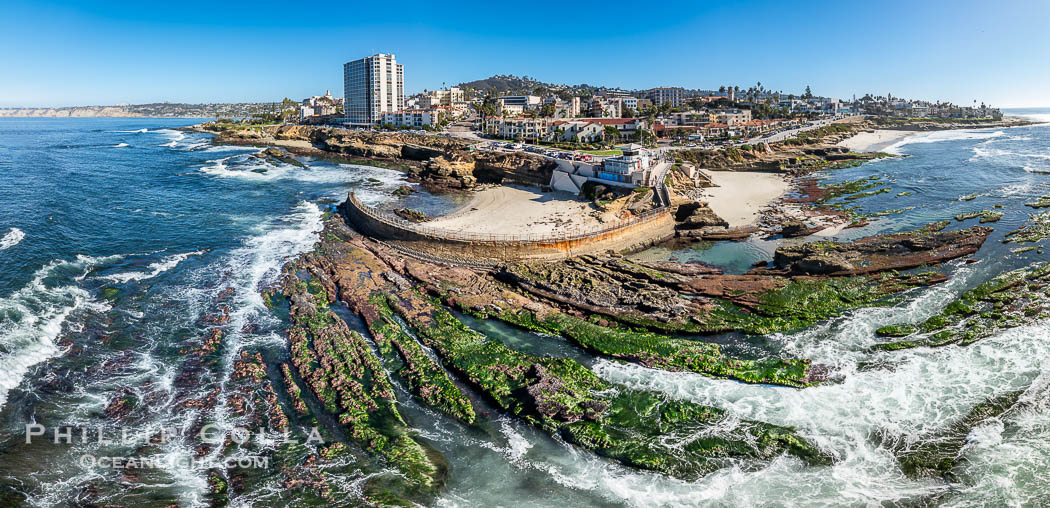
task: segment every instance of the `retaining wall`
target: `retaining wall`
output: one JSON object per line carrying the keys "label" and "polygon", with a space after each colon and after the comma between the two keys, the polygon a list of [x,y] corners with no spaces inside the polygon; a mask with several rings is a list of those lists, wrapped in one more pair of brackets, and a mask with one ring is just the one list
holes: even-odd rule
{"label": "retaining wall", "polygon": [[637,218],[599,229],[549,237],[535,237],[507,235],[478,235],[439,230],[406,221],[395,216],[364,205],[351,193],[340,209],[352,227],[365,234],[395,245],[403,251],[414,252],[454,262],[458,260],[490,262],[511,262],[535,260],[553,260],[588,254],[641,249],[674,237],[674,219],[667,209],[657,209]]}

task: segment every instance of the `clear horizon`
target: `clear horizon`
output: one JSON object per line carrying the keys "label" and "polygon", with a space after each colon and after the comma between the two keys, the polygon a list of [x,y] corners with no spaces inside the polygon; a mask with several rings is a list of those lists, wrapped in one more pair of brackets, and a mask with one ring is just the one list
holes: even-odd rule
{"label": "clear horizon", "polygon": [[790,5],[773,1],[663,4],[659,12],[638,14],[637,4],[611,2],[578,4],[569,9],[562,4],[519,6],[472,4],[447,9],[408,1],[394,10],[368,6],[322,6],[294,11],[266,3],[224,4],[184,3],[178,8],[115,2],[14,2],[0,7],[6,26],[0,37],[5,56],[0,62],[0,74],[17,78],[0,81],[0,107],[52,107],[179,102],[261,102],[323,94],[326,89],[342,97],[342,63],[378,52],[394,53],[405,68],[406,94],[503,74],[526,75],[545,82],[643,89],[658,86],[715,89],[722,85],[755,86],[799,94],[808,84],[815,94],[843,98],[870,93],[970,105],[974,100],[1003,108],[1036,108],[1050,105],[1045,93],[1050,77],[1050,35],[1042,25],[1050,18],[1050,2],[1006,1],[991,9],[977,2],[887,2],[877,6],[814,2]]}

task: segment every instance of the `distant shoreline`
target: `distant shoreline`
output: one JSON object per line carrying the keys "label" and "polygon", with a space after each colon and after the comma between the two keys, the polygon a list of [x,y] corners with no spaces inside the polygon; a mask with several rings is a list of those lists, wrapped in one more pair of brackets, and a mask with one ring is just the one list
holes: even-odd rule
{"label": "distant shoreline", "polygon": [[209,119],[215,117],[209,116],[157,116],[135,115],[5,115],[3,110],[0,110],[0,119],[28,119],[32,118],[47,119],[89,119],[110,118],[145,119]]}

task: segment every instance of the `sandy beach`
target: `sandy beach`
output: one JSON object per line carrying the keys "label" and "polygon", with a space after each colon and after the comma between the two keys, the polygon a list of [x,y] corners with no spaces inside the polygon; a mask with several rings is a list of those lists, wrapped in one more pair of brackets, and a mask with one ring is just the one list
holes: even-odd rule
{"label": "sandy beach", "polygon": [[476,192],[469,202],[449,215],[438,217],[425,224],[430,227],[458,231],[468,231],[474,233],[549,235],[568,232],[574,228],[593,228],[601,225],[592,215],[593,209],[590,202],[576,198],[565,192],[545,193],[524,187],[498,186]]}
{"label": "sandy beach", "polygon": [[706,188],[704,190],[706,200],[713,211],[729,223],[729,227],[747,226],[757,222],[760,210],[784,194],[789,189],[789,182],[781,175],[773,173],[725,171],[705,171],[718,187]]}
{"label": "sandy beach", "polygon": [[861,132],[839,143],[839,145],[845,147],[854,152],[877,152],[882,151],[904,138],[916,134],[914,131],[890,130],[876,130],[872,132]]}

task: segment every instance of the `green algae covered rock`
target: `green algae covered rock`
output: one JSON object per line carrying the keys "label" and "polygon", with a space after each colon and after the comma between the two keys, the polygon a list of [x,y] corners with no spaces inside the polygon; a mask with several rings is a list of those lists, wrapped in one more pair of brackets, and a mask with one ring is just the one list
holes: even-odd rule
{"label": "green algae covered rock", "polygon": [[890,325],[882,327],[876,330],[876,335],[883,337],[903,337],[915,333],[916,329],[914,326],[906,324],[899,324],[897,325]]}
{"label": "green algae covered rock", "polygon": [[694,479],[736,460],[768,460],[782,453],[792,454],[812,463],[828,463],[827,457],[788,428],[756,422],[743,422],[716,433],[703,432],[727,423],[728,416],[720,409],[668,399],[660,393],[632,389],[603,381],[587,368],[572,359],[534,357],[508,348],[467,328],[438,303],[402,293],[378,308],[384,316],[401,315],[423,341],[440,355],[448,367],[459,374],[503,409],[577,445],[628,465],[658,471],[683,479]]}
{"label": "green algae covered rock", "polygon": [[[427,404],[452,417],[467,423],[473,423],[476,416],[472,405],[469,400],[453,382],[445,371],[428,355],[424,352],[421,346],[396,323],[385,318],[372,324],[370,329],[381,353],[390,361],[394,360],[395,351],[402,365],[397,371],[406,381],[411,391]],[[377,296],[374,301],[378,304],[380,297]]]}
{"label": "green algae covered rock", "polygon": [[907,340],[874,345],[872,349],[888,351],[924,346],[934,347],[957,343],[967,345],[993,334],[1000,330],[1020,326],[1041,318],[1050,317],[1048,293],[1050,282],[1050,264],[1044,263],[1027,269],[1020,269],[1004,273],[964,293],[941,312],[916,325],[898,325],[900,332],[911,331],[902,335],[883,335],[895,337],[907,337]]}
{"label": "green algae covered rock", "polygon": [[407,432],[404,421],[397,408],[392,386],[378,359],[362,336],[348,328],[345,322],[329,309],[326,291],[322,285],[312,280],[308,283],[288,284],[291,294],[293,327],[288,330],[293,366],[328,413],[337,415],[338,422],[346,427],[351,437],[363,447],[380,456],[400,473],[399,479],[379,490],[394,498],[435,491],[439,486],[440,470],[429,457],[426,449]]}

